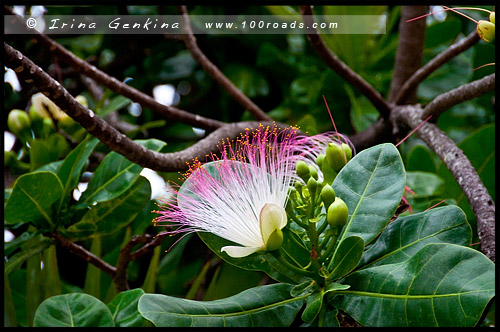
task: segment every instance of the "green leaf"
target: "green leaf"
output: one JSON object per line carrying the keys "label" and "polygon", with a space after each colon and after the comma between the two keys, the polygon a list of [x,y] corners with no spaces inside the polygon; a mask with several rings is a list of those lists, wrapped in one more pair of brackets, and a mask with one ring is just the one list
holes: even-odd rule
{"label": "green leaf", "polygon": [[129,224],[137,215],[150,199],[151,189],[149,181],[145,178],[141,176],[134,184],[131,188],[119,196],[111,200],[99,203],[90,207],[88,211],[83,216],[81,220],[70,226],[67,230],[72,238],[78,238],[82,239],[90,236],[94,237],[100,235],[108,235]]}
{"label": "green leaf", "polygon": [[340,292],[333,299],[333,303],[336,307],[344,310],[362,325],[377,326],[437,326],[455,327],[476,325],[488,303],[495,294],[495,267],[493,262],[476,250],[452,244],[434,244],[427,244],[411,258],[400,263],[383,265],[360,270],[348,276],[343,282],[352,286],[349,290]]}
{"label": "green leaf", "polygon": [[407,186],[414,192],[416,198],[421,198],[440,195],[444,192],[445,184],[443,180],[437,175],[433,173],[423,172],[407,172]]}
{"label": "green leaf", "polygon": [[398,151],[393,144],[385,143],[362,151],[343,167],[335,179],[332,186],[337,196],[344,200],[348,208],[349,218],[338,241],[342,241],[346,237],[353,235],[361,237],[366,244],[370,243],[382,230],[394,214],[403,196],[405,184],[405,173],[402,161]]}
{"label": "green leaf", "polygon": [[364,242],[362,238],[358,236],[349,236],[343,240],[338,246],[329,265],[329,271],[331,268],[331,274],[329,279],[333,280],[338,279],[346,275],[354,269],[358,264],[363,254],[364,246]]}
{"label": "green leaf", "polygon": [[46,171],[40,172],[33,172],[21,175],[16,181],[9,199],[6,204],[5,209],[5,214],[4,219],[7,224],[14,224],[20,222],[32,222],[38,226],[42,226],[54,225],[52,205],[61,198],[63,190],[61,182],[54,173]]}
{"label": "green leaf", "polygon": [[87,165],[89,156],[100,141],[90,135],[85,139],[72,151],[66,157],[58,170],[57,174],[63,185],[63,199],[61,203],[69,198],[70,193],[77,185],[84,167]]}
{"label": "green leaf", "polygon": [[120,293],[107,305],[111,313],[116,326],[119,327],[145,327],[147,322],[140,314],[138,310],[138,303],[141,296],[145,294],[143,290],[139,288],[136,289],[128,290]]}
{"label": "green leaf", "polygon": [[398,218],[387,226],[375,243],[366,251],[361,260],[359,267],[367,264],[374,266],[386,264],[400,263],[410,258],[426,245],[430,243],[448,243],[466,246],[470,244],[471,238],[471,229],[462,210],[456,206],[451,205],[432,209],[427,211]]}
{"label": "green leaf", "polygon": [[141,315],[152,322],[156,327],[194,327],[205,326],[218,327],[229,326],[234,327],[238,326],[253,327],[275,327],[290,326],[304,302],[303,298],[291,298],[290,291],[293,285],[279,283],[270,285],[255,287],[225,299],[210,301],[199,301],[189,300],[158,294],[144,294],[139,301],[139,311]]}
{"label": "green leaf", "polygon": [[110,113],[111,113],[127,106],[131,103],[131,100],[121,95],[120,95],[111,99],[107,104],[100,108],[96,109],[96,114],[103,118]]}
{"label": "green leaf", "polygon": [[16,270],[28,259],[41,252],[45,249],[49,247],[54,242],[52,238],[43,237],[40,233],[38,235],[31,237],[25,242],[20,246],[21,250],[12,256],[7,259],[4,268],[4,274],[7,275]]}
{"label": "green leaf", "polygon": [[84,293],[71,293],[51,297],[42,302],[35,313],[34,324],[35,327],[114,327],[113,318],[110,311],[106,305],[96,298]]}
{"label": "green leaf", "polygon": [[324,294],[322,290],[319,291],[314,293],[308,296],[306,302],[306,307],[303,312],[301,317],[303,321],[308,322],[312,322],[316,317],[320,311],[321,307],[323,303],[323,296]]}
{"label": "green leaf", "polygon": [[64,155],[69,149],[69,145],[66,140],[62,135],[57,133],[53,133],[48,137],[44,139],[35,139],[30,142],[30,147],[29,151],[30,155],[31,169],[34,170],[46,164],[56,161]]}
{"label": "green leaf", "polygon": [[412,148],[408,154],[406,166],[406,171],[419,171],[435,173],[436,171],[436,166],[433,158],[429,148],[425,146],[421,145],[417,145]]}
{"label": "green leaf", "polygon": [[[103,160],[95,172],[86,189],[80,198],[77,207],[80,208],[85,208],[99,202],[103,202],[111,200],[122,194],[132,186],[139,177],[143,167],[133,163],[121,155],[115,152],[110,152]],[[167,143],[154,139],[148,140],[135,140],[134,142],[140,144],[149,149],[155,151],[160,151]]]}

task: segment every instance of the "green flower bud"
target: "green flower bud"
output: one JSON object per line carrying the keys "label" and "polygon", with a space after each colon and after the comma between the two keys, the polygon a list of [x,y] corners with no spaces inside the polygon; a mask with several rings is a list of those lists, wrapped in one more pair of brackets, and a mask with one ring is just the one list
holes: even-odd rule
{"label": "green flower bud", "polygon": [[283,240],[283,234],[281,230],[279,229],[275,229],[270,235],[267,241],[266,245],[266,249],[267,251],[271,251],[279,249],[281,247]]}
{"label": "green flower bud", "polygon": [[336,197],[333,203],[329,207],[327,211],[327,221],[331,227],[340,227],[344,226],[347,222],[348,218],[348,209],[344,201],[340,197]]}
{"label": "green flower bud", "polygon": [[495,42],[495,24],[491,22],[483,20],[478,20],[477,30],[480,38],[486,42],[493,43]]}
{"label": "green flower bud", "polygon": [[323,153],[319,154],[316,160],[316,164],[321,168],[319,169],[322,169],[324,160],[325,158],[325,154],[321,154]]}
{"label": "green flower bud", "polygon": [[25,138],[24,136],[31,131],[31,121],[29,115],[24,111],[18,109],[14,109],[10,111],[8,116],[7,123],[9,130],[15,135],[23,139]]}
{"label": "green flower bud", "polygon": [[300,194],[302,194],[302,190],[303,186],[300,182],[296,181],[294,184],[294,187],[296,191]]}
{"label": "green flower bud", "polygon": [[308,181],[307,184],[308,189],[311,196],[312,197],[314,197],[317,189],[318,185],[316,181],[312,176]]}
{"label": "green flower bud", "polygon": [[329,143],[326,149],[326,158],[329,165],[332,169],[338,172],[346,163],[343,150],[341,146],[335,143]]}
{"label": "green flower bud", "polygon": [[324,204],[326,209],[333,203],[336,197],[334,190],[329,184],[326,184],[321,191],[320,196]]}
{"label": "green flower bud", "polygon": [[310,165],[309,166],[310,176],[316,180],[318,180],[318,174],[316,168]]}
{"label": "green flower bud", "polygon": [[265,204],[260,213],[260,228],[263,241],[265,246],[265,250],[270,251],[278,249],[281,245],[283,240],[283,235],[281,229],[286,226],[287,222],[287,216],[285,210],[276,204],[269,203]]}
{"label": "green flower bud", "polygon": [[489,16],[490,23],[491,21],[494,25],[495,23],[495,12],[491,12]]}
{"label": "green flower bud", "polygon": [[48,137],[51,133],[55,132],[55,127],[53,122],[52,119],[48,118],[44,118],[42,124],[41,136],[44,138]]}
{"label": "green flower bud", "polygon": [[347,162],[349,162],[351,160],[352,156],[352,151],[348,144],[342,143],[341,145],[344,151],[346,158]]}
{"label": "green flower bud", "polygon": [[306,183],[310,177],[310,170],[308,165],[303,161],[299,160],[296,164],[296,171],[298,176]]}

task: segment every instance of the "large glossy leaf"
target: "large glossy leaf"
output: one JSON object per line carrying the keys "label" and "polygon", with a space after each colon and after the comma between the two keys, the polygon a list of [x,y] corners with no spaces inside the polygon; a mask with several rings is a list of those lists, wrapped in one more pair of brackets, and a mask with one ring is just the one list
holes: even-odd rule
{"label": "large glossy leaf", "polygon": [[114,327],[113,317],[107,306],[96,298],[84,293],[71,293],[51,297],[42,302],[35,313],[34,324],[35,327]]}
{"label": "large glossy leaf", "polygon": [[393,144],[385,143],[362,151],[358,154],[339,172],[332,185],[337,196],[344,200],[348,208],[349,218],[339,239],[339,243],[345,238],[352,235],[360,236],[367,245],[381,232],[395,212],[403,195],[405,184],[405,173],[402,161],[398,151]]}
{"label": "large glossy leaf", "polygon": [[438,326],[442,327],[465,326],[474,326],[480,318],[486,306],[495,293],[495,270],[494,263],[481,253],[471,248],[450,244],[428,244],[409,259],[400,263],[372,267],[352,273],[342,282],[351,286],[348,290],[339,292],[333,299],[335,306],[344,310],[362,325],[377,326]]}
{"label": "large glossy leaf", "polygon": [[[110,152],[103,160],[95,172],[85,191],[82,195],[77,206],[79,208],[84,208],[93,204],[100,202],[108,201],[117,197],[130,188],[139,177],[143,167],[133,163],[118,153]],[[159,151],[167,144],[154,138],[149,140],[135,140],[134,142],[138,143],[151,150],[155,151]]]}
{"label": "large glossy leaf", "polygon": [[142,317],[138,311],[138,303],[140,298],[144,293],[143,289],[138,288],[119,293],[107,306],[111,312],[112,316],[117,327],[142,327],[146,326],[146,320]]}
{"label": "large glossy leaf", "polygon": [[63,189],[60,181],[54,173],[46,171],[40,172],[32,172],[20,176],[16,181],[9,199],[6,204],[4,219],[7,224],[14,224],[20,222],[32,222],[37,225],[54,225],[52,205],[61,198]]}
{"label": "large glossy leaf", "polygon": [[334,280],[342,277],[346,275],[354,269],[358,264],[363,254],[364,247],[364,243],[363,239],[357,236],[349,236],[342,241],[337,248],[329,265],[329,270],[331,270],[331,275],[329,279]]}
{"label": "large glossy leaf", "polygon": [[304,303],[304,299],[300,297],[296,298],[291,297],[290,292],[292,285],[279,283],[270,285],[255,287],[225,299],[210,301],[199,301],[189,300],[158,294],[144,294],[139,301],[139,312],[157,327],[198,327],[203,326],[218,327],[229,326],[234,327],[238,326],[245,327],[281,327],[290,325]]}
{"label": "large glossy leaf", "polygon": [[100,141],[90,135],[82,141],[75,149],[68,154],[58,170],[57,174],[63,185],[63,195],[66,200],[69,199],[69,194],[78,184],[82,171],[88,162],[88,159],[95,147]]}
{"label": "large glossy leaf", "polygon": [[451,205],[432,209],[427,211],[406,216],[400,217],[388,225],[374,244],[364,253],[359,266],[369,264],[369,266],[397,263],[404,261],[416,254],[421,248],[430,243],[448,243],[462,245],[469,245],[471,240],[471,228],[466,220],[465,215],[461,209],[456,206]]}
{"label": "large glossy leaf", "polygon": [[89,207],[89,210],[83,215],[82,219],[68,228],[68,232],[71,237],[83,239],[89,236],[94,237],[100,235],[105,235],[110,234],[127,225],[133,220],[150,199],[151,191],[151,187],[149,181],[145,178],[141,176],[134,184],[133,186],[119,196],[111,200],[99,203]]}

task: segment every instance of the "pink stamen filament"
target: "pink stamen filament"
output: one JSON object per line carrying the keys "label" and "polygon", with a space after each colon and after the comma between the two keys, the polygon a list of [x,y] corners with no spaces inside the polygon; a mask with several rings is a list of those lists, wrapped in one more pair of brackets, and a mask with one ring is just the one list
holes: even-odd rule
{"label": "pink stamen filament", "polygon": [[[342,143],[342,141],[341,137],[337,129],[331,112],[329,108],[329,106],[326,100],[326,98],[323,94],[323,98],[333,125],[334,129],[337,134],[339,141],[340,147]],[[347,164],[347,158],[344,149],[342,148],[341,150],[343,154],[344,160]]]}
{"label": "pink stamen filament", "polygon": [[447,200],[448,199],[445,199],[441,201],[425,210],[424,212],[434,208],[435,207],[441,204]]}
{"label": "pink stamen filament", "polygon": [[489,13],[491,13],[491,11],[482,8],[466,7],[460,7],[450,8],[445,6],[441,6],[447,9],[438,10],[406,21],[406,23],[417,20],[424,17],[440,12],[449,10],[454,12],[460,15],[464,16],[477,24],[478,23],[477,21],[462,13],[458,11],[457,10],[457,9],[464,10],[474,10],[483,11]]}
{"label": "pink stamen filament", "polygon": [[425,123],[433,116],[431,114],[428,118],[423,121],[415,128],[402,140],[395,145],[396,147],[398,146],[414,133],[416,131]]}

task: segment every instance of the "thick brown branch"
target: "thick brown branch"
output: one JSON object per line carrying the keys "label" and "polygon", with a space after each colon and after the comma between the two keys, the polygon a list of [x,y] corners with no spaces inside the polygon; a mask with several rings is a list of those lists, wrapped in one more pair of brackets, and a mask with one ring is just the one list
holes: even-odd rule
{"label": "thick brown branch", "polygon": [[179,10],[183,17],[183,25],[185,34],[183,36],[184,43],[193,57],[214,80],[225,89],[227,93],[254,116],[257,120],[272,121],[272,118],[267,115],[263,110],[254,103],[225,76],[206,56],[198,46],[190,25],[189,17],[185,6],[179,6]]}
{"label": "thick brown branch", "polygon": [[54,239],[55,239],[56,243],[65,248],[70,252],[74,254],[88,262],[92,264],[101,270],[105,272],[113,278],[116,273],[116,268],[112,266],[83,247],[75,243],[59,234],[54,232],[45,235]]}
{"label": "thick brown branch", "polygon": [[[384,118],[388,118],[390,110],[390,107],[378,91],[377,91],[367,82],[336,56],[326,45],[321,38],[317,30],[306,35],[312,47],[320,57],[330,68],[347,82],[357,89],[368,99]],[[302,15],[306,26],[311,26],[314,22],[314,18],[311,6],[301,6],[300,9]]]}
{"label": "thick brown branch", "polygon": [[[436,153],[451,172],[467,198],[473,210],[477,220],[477,230],[481,245],[481,251],[495,263],[495,205],[488,192],[474,168],[462,150],[444,133],[436,126],[436,125],[426,122],[416,131],[420,138]],[[406,125],[412,129],[417,127],[422,121],[422,109],[418,106],[403,106],[393,110],[391,116],[396,123],[400,123]]]}
{"label": "thick brown branch", "polygon": [[430,103],[425,107],[422,113],[422,119],[424,119],[431,115],[435,119],[444,111],[456,105],[480,96],[495,89],[495,74],[491,74],[483,78],[461,86],[438,96]]}
{"label": "thick brown branch", "polygon": [[[221,139],[237,137],[239,133],[244,132],[246,128],[258,127],[259,122],[243,122],[224,125],[194,145],[182,151],[170,153],[160,153],[146,149],[141,145],[137,144],[111,126],[105,121],[77,102],[66,89],[20,52],[4,42],[5,50],[5,64],[9,67],[14,69],[21,81],[32,84],[45,94],[66,113],[112,150],[121,154],[131,161],[141,166],[160,171],[168,172],[184,170],[188,168],[186,164],[196,158],[203,161],[208,153],[218,151],[216,145]],[[263,125],[271,125],[274,123],[264,122]],[[279,128],[287,125],[278,124]]]}
{"label": "thick brown branch", "polygon": [[[420,68],[422,61],[425,39],[426,19],[418,20],[407,23],[406,20],[426,14],[428,10],[428,6],[402,6],[399,28],[399,38],[396,56],[394,72],[389,94],[388,101],[394,103],[396,96],[404,83]],[[414,87],[408,91],[408,102],[413,104],[416,100],[416,88]]]}
{"label": "thick brown branch", "polygon": [[452,45],[415,72],[402,86],[394,100],[394,103],[399,105],[405,103],[411,92],[415,90],[419,83],[423,81],[427,77],[438,68],[459,54],[463,52],[479,41],[479,37],[476,31],[472,31],[467,37],[460,40]]}

